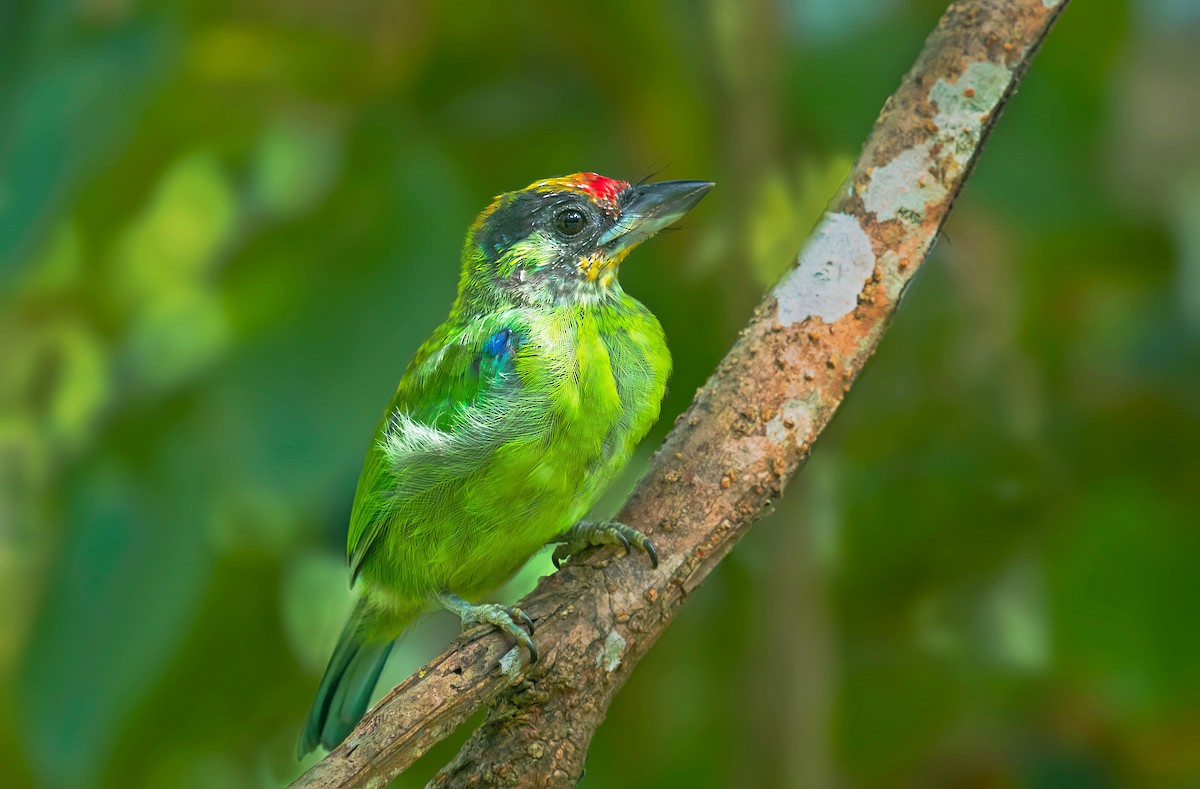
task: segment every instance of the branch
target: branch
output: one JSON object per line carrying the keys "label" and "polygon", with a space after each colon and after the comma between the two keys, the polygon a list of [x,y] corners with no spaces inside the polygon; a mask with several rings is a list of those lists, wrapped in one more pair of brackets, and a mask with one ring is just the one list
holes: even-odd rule
{"label": "branch", "polygon": [[504,637],[479,630],[468,633],[395,689],[364,720],[349,738],[293,784],[298,787],[383,786],[485,704],[492,709],[452,763],[433,780],[433,786],[571,786],[581,775],[589,743],[617,692],[693,591],[782,492],[882,338],[904,290],[931,247],[1000,112],[1068,0],[963,0],[948,8],[908,75],[885,105],[850,174],[790,270],[764,298],[734,346],[676,424],[618,519],[652,535],[663,561],[655,571],[637,555],[618,561],[615,549],[589,551],[543,581],[519,606],[535,619],[541,663],[526,667]]}

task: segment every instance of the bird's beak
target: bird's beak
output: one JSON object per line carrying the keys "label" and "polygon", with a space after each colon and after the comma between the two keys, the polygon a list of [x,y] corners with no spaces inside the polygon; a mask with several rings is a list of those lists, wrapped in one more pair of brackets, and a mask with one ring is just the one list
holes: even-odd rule
{"label": "bird's beak", "polygon": [[621,213],[617,223],[602,235],[597,242],[609,260],[619,259],[636,245],[677,221],[697,204],[715,184],[704,181],[668,181],[634,186],[620,199]]}

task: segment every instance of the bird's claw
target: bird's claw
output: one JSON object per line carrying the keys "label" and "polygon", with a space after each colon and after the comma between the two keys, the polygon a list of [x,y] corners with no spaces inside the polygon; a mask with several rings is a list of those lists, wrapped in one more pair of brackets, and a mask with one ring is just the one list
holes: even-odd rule
{"label": "bird's claw", "polygon": [[538,661],[538,652],[531,637],[535,629],[533,620],[519,608],[490,603],[484,604],[471,604],[454,595],[446,595],[442,597],[442,604],[459,615],[464,631],[476,625],[488,625],[511,636],[529,652],[531,665]]}
{"label": "bird's claw", "polygon": [[535,628],[533,620],[521,609],[513,607],[508,609],[511,618],[512,617],[519,618],[527,628],[530,636],[534,634]]}
{"label": "bird's claw", "polygon": [[559,544],[555,548],[551,558],[556,569],[560,569],[562,562],[584,550],[589,547],[612,544],[623,546],[625,556],[629,555],[635,545],[647,554],[654,568],[658,567],[658,554],[653,544],[643,533],[624,524],[613,521],[594,522],[590,521],[580,521],[565,532],[556,540]]}

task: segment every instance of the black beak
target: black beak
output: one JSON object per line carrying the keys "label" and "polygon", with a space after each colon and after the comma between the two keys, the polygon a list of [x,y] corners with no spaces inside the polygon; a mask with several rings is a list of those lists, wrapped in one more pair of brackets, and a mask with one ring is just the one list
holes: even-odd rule
{"label": "black beak", "polygon": [[621,214],[616,224],[602,235],[598,241],[610,257],[627,250],[677,221],[695,206],[715,184],[704,181],[669,181],[632,187],[619,199]]}

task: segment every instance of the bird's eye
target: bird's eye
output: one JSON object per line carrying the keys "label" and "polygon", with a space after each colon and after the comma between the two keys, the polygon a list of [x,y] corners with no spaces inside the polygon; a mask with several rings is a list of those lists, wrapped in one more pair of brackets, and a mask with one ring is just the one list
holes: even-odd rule
{"label": "bird's eye", "polygon": [[576,208],[568,208],[558,213],[554,219],[555,229],[563,235],[568,237],[577,235],[584,229],[588,221],[586,215],[580,210]]}

